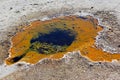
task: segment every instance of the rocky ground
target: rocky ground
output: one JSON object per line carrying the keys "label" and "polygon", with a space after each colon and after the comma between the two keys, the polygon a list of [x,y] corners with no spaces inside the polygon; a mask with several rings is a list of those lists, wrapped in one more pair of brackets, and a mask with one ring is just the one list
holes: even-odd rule
{"label": "rocky ground", "polygon": [[84,58],[79,55],[80,54],[76,52],[74,53],[68,54],[66,57],[60,60],[54,61],[56,60],[50,60],[46,59],[42,61],[42,62],[30,67],[29,69],[24,69],[20,71],[14,72],[16,73],[11,74],[3,79],[0,80],[118,80],[120,79],[119,74],[120,76],[120,63],[118,62],[109,63],[105,62],[104,63],[98,62],[100,63],[95,63],[91,62]]}
{"label": "rocky ground", "polygon": [[[119,28],[120,15],[119,10],[120,12],[120,1],[116,0],[99,0],[101,1],[95,0],[48,0],[44,1],[36,0],[5,0],[1,0],[0,7],[1,12],[0,13],[0,65],[3,65],[4,59],[8,57],[8,51],[11,44],[10,43],[10,38],[17,32],[23,28],[22,24],[23,25],[29,25],[29,22],[37,19],[42,20],[50,19],[55,17],[71,15],[80,15],[82,16],[87,15],[91,15],[99,19],[99,23],[104,27],[104,30],[100,32],[98,36],[95,44],[96,44],[98,48],[102,48],[105,51],[115,53],[120,53],[120,26]],[[85,58],[80,56],[77,51],[76,54],[68,54],[67,57],[60,60],[54,61],[56,60],[50,60],[46,59],[40,62],[35,65],[30,65],[28,69],[28,67],[23,69],[22,67],[26,66],[23,63],[15,65],[17,67],[16,70],[11,71],[11,68],[11,67],[6,69],[9,69],[5,71],[0,66],[0,72],[5,72],[5,74],[4,73],[0,73],[0,79],[3,80],[120,80],[119,71],[120,64],[119,61],[117,63],[116,61],[111,63],[103,62],[94,63],[89,61]],[[10,70],[11,74],[7,74]]]}

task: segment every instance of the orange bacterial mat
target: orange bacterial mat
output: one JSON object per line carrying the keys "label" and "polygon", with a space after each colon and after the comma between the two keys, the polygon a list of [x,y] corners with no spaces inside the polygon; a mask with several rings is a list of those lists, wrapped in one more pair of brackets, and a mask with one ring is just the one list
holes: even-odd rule
{"label": "orange bacterial mat", "polygon": [[[12,64],[19,61],[24,61],[33,64],[37,63],[40,60],[44,58],[57,59],[62,58],[66,53],[74,51],[80,51],[82,56],[89,58],[92,61],[111,61],[114,59],[120,59],[120,54],[112,54],[105,52],[104,53],[101,49],[97,49],[94,44],[95,40],[96,35],[97,37],[98,32],[102,30],[102,27],[98,25],[98,20],[90,16],[83,17],[73,16],[68,16],[64,17],[56,18],[55,19],[43,21],[35,21],[30,24],[31,25],[26,27],[22,30],[24,31],[19,32],[14,36],[12,37],[11,42],[12,43],[11,47],[9,51],[10,55],[5,61],[8,65]],[[61,34],[64,34],[62,37]],[[57,38],[56,36],[57,34]]]}

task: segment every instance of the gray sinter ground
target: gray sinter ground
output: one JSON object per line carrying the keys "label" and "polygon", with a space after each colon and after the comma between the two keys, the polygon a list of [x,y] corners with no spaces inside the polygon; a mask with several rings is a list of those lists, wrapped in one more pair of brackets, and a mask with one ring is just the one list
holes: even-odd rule
{"label": "gray sinter ground", "polygon": [[118,80],[120,79],[119,74],[120,76],[120,63],[116,62],[112,63],[106,63],[108,62],[103,63],[99,62],[100,63],[93,63],[84,58],[79,55],[80,54],[76,52],[75,54],[70,53],[70,54],[66,56],[68,58],[64,58],[60,60],[52,60],[46,59],[42,61],[42,62],[30,67],[29,69],[24,69],[20,71],[14,73],[3,79],[0,80],[94,80],[92,79],[97,80]]}
{"label": "gray sinter ground", "polygon": [[[120,72],[120,64],[119,62],[113,63],[93,63],[82,57],[77,53],[73,55],[71,55],[69,54],[67,58],[62,58],[64,59],[56,61],[54,60],[46,60],[42,61],[42,62],[30,67],[29,69],[25,69],[18,71],[14,72],[14,73],[9,75],[2,79],[0,80],[81,80],[106,80],[120,80],[120,76],[119,78]],[[56,17],[60,16],[62,14],[63,16],[71,14],[75,12],[78,12],[81,16],[85,11],[85,13],[92,14],[96,17],[100,19],[100,24],[102,24],[105,26],[104,31],[101,32],[99,36],[101,38],[97,38],[97,40],[96,44],[98,48],[105,48],[103,49],[109,52],[119,52],[120,54],[120,47],[119,49],[120,41],[120,32],[119,21],[116,16],[118,16],[114,14],[119,12],[109,10],[110,7],[110,9],[112,8],[111,5],[107,7],[106,6],[106,2],[104,2],[105,6],[101,9],[98,8],[102,5],[103,6],[103,5],[100,0],[97,4],[91,5],[83,6],[82,7],[80,1],[79,3],[77,2],[71,6],[71,4],[68,4],[56,9],[52,9],[48,6],[51,9],[46,8],[45,7],[45,6],[50,4],[50,5],[54,4],[54,1],[53,1],[43,4],[42,5],[41,8],[44,8],[42,11],[37,11],[35,12],[34,9],[37,9],[34,7],[41,5],[41,4],[29,4],[33,6],[32,9],[29,6],[29,10],[28,7],[24,7],[27,8],[26,10],[34,11],[34,12],[34,13],[31,12],[31,14],[22,16],[22,18],[15,20],[13,18],[19,14],[20,16],[22,13],[22,9],[21,11],[17,11],[16,12],[17,8],[15,9],[12,7],[10,8],[9,13],[11,17],[9,21],[8,19],[2,20],[1,21],[2,24],[2,21],[6,22],[4,21],[8,20],[11,24],[13,24],[12,20],[16,21],[20,21],[21,23],[19,24],[16,22],[17,26],[23,24],[27,24],[28,22],[28,20],[35,19],[39,19],[47,16],[48,18]],[[1,30],[0,33],[3,36],[0,36],[0,64],[2,64],[4,60],[8,55],[8,50],[10,46],[10,39],[17,31],[21,31],[21,27],[17,27],[13,25],[14,27],[8,29],[7,31]],[[118,9],[119,5],[112,5],[115,9],[116,11]],[[78,7],[75,7],[77,3],[81,5]],[[4,11],[2,11],[4,14],[3,16],[9,15],[4,13]],[[109,4],[112,2],[108,2],[107,4]],[[108,9],[104,10],[102,9],[106,9],[104,7]],[[117,1],[119,0],[116,0],[113,2]],[[92,6],[96,5],[95,6],[95,7]],[[20,64],[19,67],[21,66]],[[80,0],[76,0],[78,1]],[[108,0],[110,1],[112,0]]]}

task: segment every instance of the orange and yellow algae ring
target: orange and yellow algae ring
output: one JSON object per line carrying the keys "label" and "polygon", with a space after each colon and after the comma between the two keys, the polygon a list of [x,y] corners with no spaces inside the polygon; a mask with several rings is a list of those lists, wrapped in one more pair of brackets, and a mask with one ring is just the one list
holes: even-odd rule
{"label": "orange and yellow algae ring", "polygon": [[118,54],[112,54],[104,52],[101,50],[94,47],[95,37],[96,37],[98,32],[102,30],[102,27],[98,25],[98,21],[92,17],[90,16],[85,17],[71,16],[65,16],[67,17],[56,18],[51,20],[43,21],[36,21],[32,22],[30,26],[26,27],[25,27],[23,31],[19,32],[14,36],[12,38],[12,45],[9,51],[10,55],[11,56],[6,59],[6,64],[12,64],[19,61],[24,61],[33,64],[37,63],[40,60],[44,58],[58,59],[63,57],[64,54],[68,52],[76,51],[80,50],[82,56],[85,56],[89,58],[90,60],[95,61],[111,61],[114,59],[120,59],[120,55]]}

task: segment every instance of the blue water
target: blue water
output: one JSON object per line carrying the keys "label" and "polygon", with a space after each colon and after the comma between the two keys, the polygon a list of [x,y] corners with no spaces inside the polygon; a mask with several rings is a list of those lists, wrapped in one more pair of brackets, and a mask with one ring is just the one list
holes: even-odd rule
{"label": "blue water", "polygon": [[39,37],[35,38],[34,40],[34,38],[29,42],[33,43],[37,41],[39,41],[41,43],[46,43],[56,45],[64,46],[65,45],[69,45],[73,42],[75,38],[75,34],[73,34],[71,30],[64,30],[56,29],[48,34],[39,34]]}

